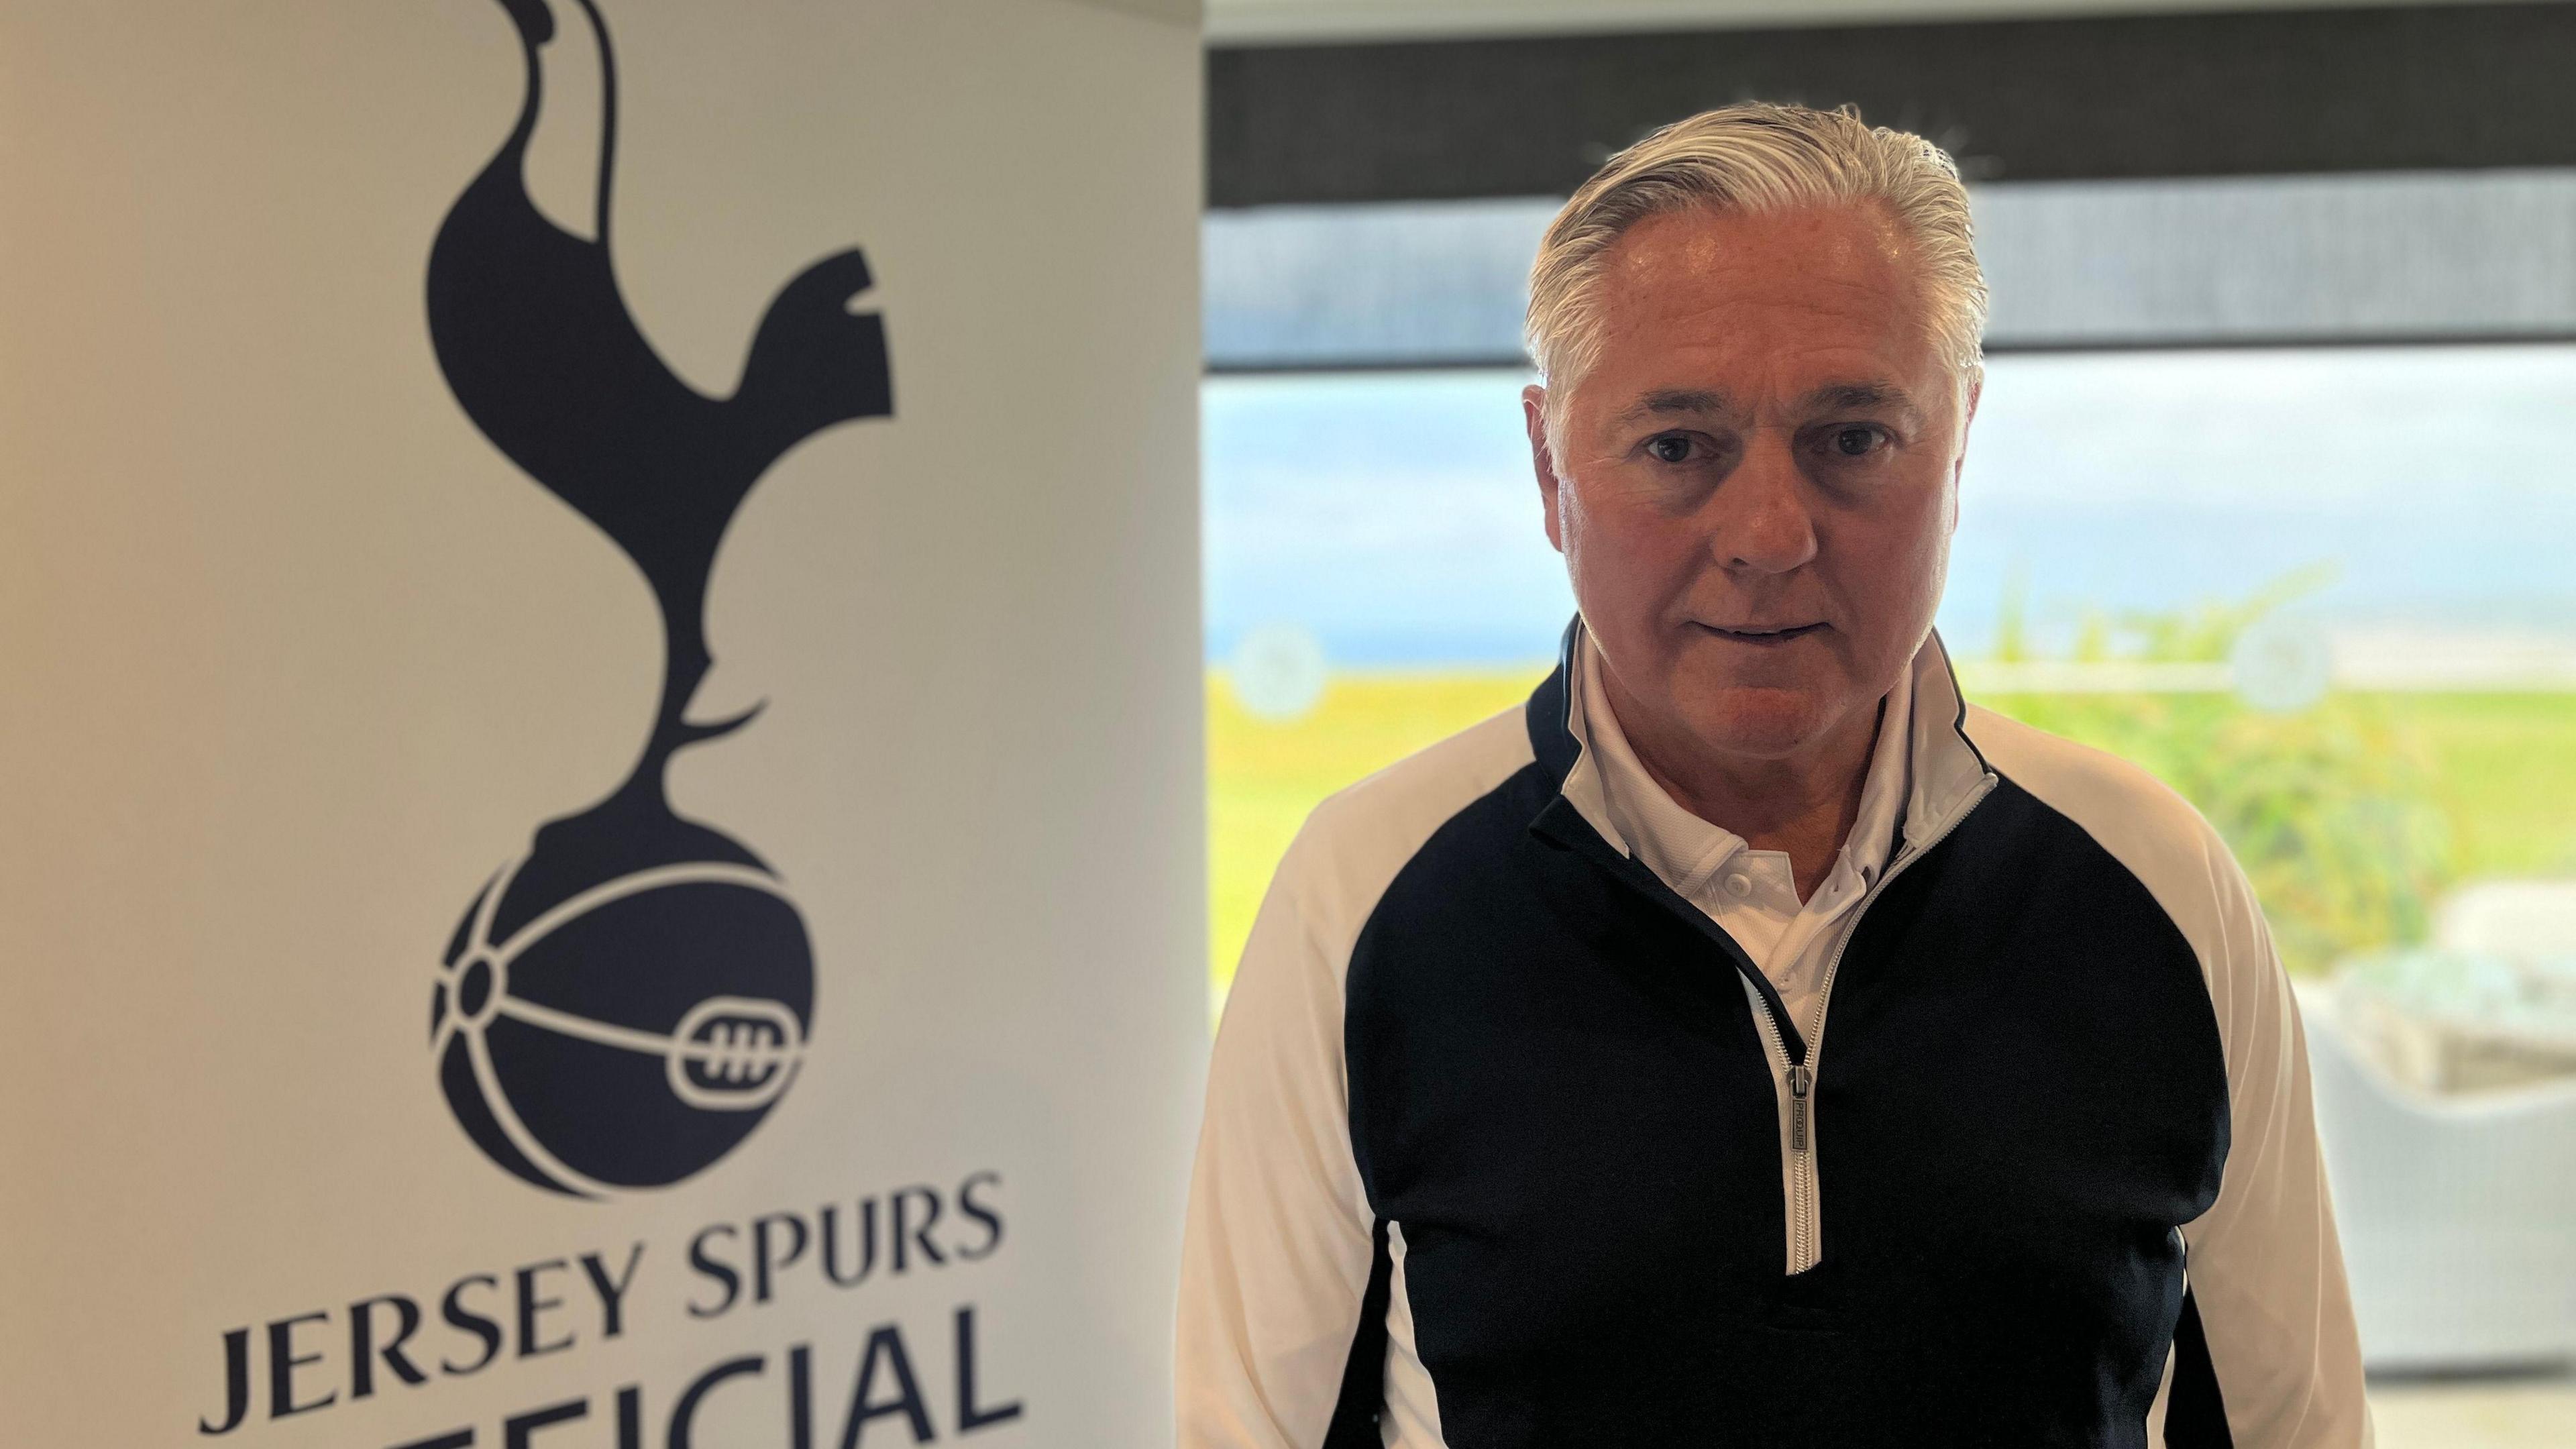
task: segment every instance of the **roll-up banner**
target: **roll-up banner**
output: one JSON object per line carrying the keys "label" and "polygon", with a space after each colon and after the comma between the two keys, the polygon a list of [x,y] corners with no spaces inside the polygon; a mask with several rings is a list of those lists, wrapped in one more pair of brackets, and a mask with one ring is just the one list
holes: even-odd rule
{"label": "roll-up banner", "polygon": [[1194,427],[1201,55],[1192,0],[246,0],[223,4],[12,0],[0,28],[0,1445],[376,1449],[833,1449],[935,1443],[1133,1447],[1167,1441],[1171,1280],[1204,1022]]}

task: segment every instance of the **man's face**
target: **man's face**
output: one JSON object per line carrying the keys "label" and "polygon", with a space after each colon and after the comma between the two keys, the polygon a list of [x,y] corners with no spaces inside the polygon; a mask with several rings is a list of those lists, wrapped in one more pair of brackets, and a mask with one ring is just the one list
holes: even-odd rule
{"label": "man's face", "polygon": [[1790,760],[1868,721],[1929,629],[1944,577],[1967,419],[1975,407],[1935,348],[1926,293],[1901,234],[1877,207],[1825,206],[1755,217],[1700,210],[1648,218],[1613,246],[1595,303],[1601,346],[1597,363],[1570,383],[1553,449],[1543,428],[1544,390],[1529,388],[1524,401],[1550,539],[1566,557],[1575,595],[1606,662],[1624,727],[1641,741],[1750,760]]}

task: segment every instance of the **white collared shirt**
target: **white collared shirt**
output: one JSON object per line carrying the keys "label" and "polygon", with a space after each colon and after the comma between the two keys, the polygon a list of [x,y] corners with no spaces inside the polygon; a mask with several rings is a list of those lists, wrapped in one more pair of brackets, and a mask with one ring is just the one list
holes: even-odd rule
{"label": "white collared shirt", "polygon": [[1833,927],[1859,902],[1889,862],[1897,823],[1911,787],[1912,669],[1903,672],[1886,697],[1857,816],[1830,872],[1809,899],[1799,900],[1787,852],[1751,849],[1743,838],[1688,811],[1655,782],[1627,741],[1601,682],[1603,663],[1587,629],[1578,657],[1580,731],[1596,758],[1607,813],[1620,845],[1735,939],[1776,988],[1797,1030],[1812,1037],[1823,971],[1838,933]]}

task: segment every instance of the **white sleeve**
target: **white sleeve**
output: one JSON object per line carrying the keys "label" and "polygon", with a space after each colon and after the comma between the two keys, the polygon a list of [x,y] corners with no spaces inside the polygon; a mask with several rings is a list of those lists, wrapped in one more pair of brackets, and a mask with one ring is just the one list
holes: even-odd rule
{"label": "white sleeve", "polygon": [[2231,1141],[2218,1196],[2204,1216],[2183,1228],[2188,1274],[2232,1442],[2241,1449],[2349,1449],[2373,1442],[2353,1314],[2316,1131],[2304,1034],[2293,994],[2250,886],[2213,834],[2211,872],[2216,889],[2215,939],[2201,942],[2224,1051],[2229,1088]]}
{"label": "white sleeve", "polygon": [[1184,1238],[1176,1361],[1177,1415],[1180,1449],[1318,1449],[1334,1412],[1372,1265],[1374,1220],[1361,1186],[1349,1135],[1343,1049],[1343,979],[1349,945],[1328,942],[1300,884],[1314,847],[1311,822],[1284,859],[1257,916],[1227,1003],[1211,1063]]}

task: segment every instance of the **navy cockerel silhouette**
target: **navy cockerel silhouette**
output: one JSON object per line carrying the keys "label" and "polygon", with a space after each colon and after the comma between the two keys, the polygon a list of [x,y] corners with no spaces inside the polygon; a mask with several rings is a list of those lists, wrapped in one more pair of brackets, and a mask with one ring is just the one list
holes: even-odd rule
{"label": "navy cockerel silhouette", "polygon": [[740,503],[768,468],[797,443],[840,422],[892,414],[883,323],[848,306],[871,282],[860,251],[842,251],[808,266],[771,301],[732,397],[707,397],[676,376],[630,315],[612,264],[611,204],[617,101],[614,51],[595,0],[574,0],[596,48],[601,102],[594,236],[570,233],[543,214],[530,193],[525,162],[545,105],[546,52],[567,43],[546,0],[501,0],[526,54],[526,94],[513,131],[452,206],[433,244],[427,276],[428,326],[440,368],[464,412],[501,452],[613,540],[642,571],[660,608],[666,648],[659,706],[634,769],[603,801],[539,828],[527,856],[484,887],[445,952],[432,1018],[442,1084],[468,1134],[501,1165],[536,1184],[576,1194],[671,1183],[708,1165],[747,1134],[795,1071],[812,1011],[813,969],[801,919],[762,860],[727,835],[672,810],[664,777],[676,751],[740,729],[757,711],[718,721],[692,720],[688,706],[712,663],[703,627],[707,586],[719,545]]}

